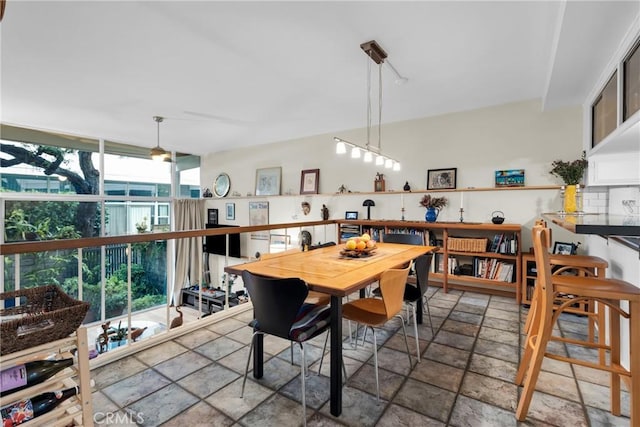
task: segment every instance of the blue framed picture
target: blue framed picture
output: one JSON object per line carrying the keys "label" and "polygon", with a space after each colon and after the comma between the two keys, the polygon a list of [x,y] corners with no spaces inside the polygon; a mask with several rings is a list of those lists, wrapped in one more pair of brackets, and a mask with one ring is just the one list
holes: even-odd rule
{"label": "blue framed picture", "polygon": [[511,170],[499,170],[495,171],[495,187],[523,187],[525,184],[525,173],[524,169],[513,169]]}

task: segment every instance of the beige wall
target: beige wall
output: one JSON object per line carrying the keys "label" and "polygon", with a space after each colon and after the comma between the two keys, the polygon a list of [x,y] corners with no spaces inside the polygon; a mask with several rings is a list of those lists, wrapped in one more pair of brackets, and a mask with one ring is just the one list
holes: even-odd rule
{"label": "beige wall", "polygon": [[[580,106],[542,113],[539,99],[476,110],[383,125],[382,132],[382,150],[403,163],[401,172],[388,172],[344,155],[338,158],[332,137],[337,136],[363,146],[366,142],[366,128],[342,131],[244,149],[215,153],[203,157],[201,181],[203,187],[211,187],[216,176],[223,171],[230,175],[232,192],[237,191],[243,196],[209,200],[206,206],[220,208],[220,222],[243,225],[248,223],[248,202],[252,200],[268,200],[270,204],[270,223],[320,219],[322,203],[328,206],[331,218],[343,218],[345,210],[358,210],[364,218],[363,200],[370,197],[377,204],[372,210],[373,219],[400,219],[401,196],[397,194],[367,194],[335,195],[342,183],[353,192],[372,192],[376,171],[385,173],[387,190],[401,190],[406,180],[414,190],[425,190],[427,170],[454,167],[458,169],[457,189],[494,187],[494,170],[524,168],[528,186],[561,184],[547,172],[553,159],[571,160],[579,157],[582,150],[582,119]],[[469,191],[464,194],[465,221],[488,221],[495,210],[503,211],[507,222],[521,223],[528,228],[539,213],[557,210],[560,204],[558,190]],[[247,198],[247,193],[254,193],[256,168],[282,166],[282,193],[292,196],[264,198]],[[301,169],[320,169],[320,196],[299,196]],[[405,219],[424,219],[424,209],[417,204],[422,194],[405,194]],[[442,193],[450,199],[450,206],[444,209],[439,220],[454,221],[459,219],[460,192]],[[236,221],[226,221],[224,214],[225,203],[236,203]],[[559,231],[555,238],[566,241],[582,240],[577,236]],[[312,204],[311,214],[304,218],[300,206],[303,200]],[[523,230],[525,248],[529,245],[528,231]]]}

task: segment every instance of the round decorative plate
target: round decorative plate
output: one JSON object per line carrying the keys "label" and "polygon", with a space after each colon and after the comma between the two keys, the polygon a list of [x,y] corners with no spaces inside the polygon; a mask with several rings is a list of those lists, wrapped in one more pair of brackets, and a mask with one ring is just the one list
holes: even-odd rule
{"label": "round decorative plate", "polygon": [[225,197],[228,193],[230,189],[230,180],[229,176],[225,173],[220,173],[217,177],[214,182],[213,191],[216,197]]}

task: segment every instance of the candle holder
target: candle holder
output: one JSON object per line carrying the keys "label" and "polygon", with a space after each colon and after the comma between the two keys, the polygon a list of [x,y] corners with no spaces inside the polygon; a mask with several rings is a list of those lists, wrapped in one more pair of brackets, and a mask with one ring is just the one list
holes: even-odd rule
{"label": "candle holder", "polygon": [[459,210],[460,214],[460,218],[459,219],[460,223],[464,222],[463,214],[464,210],[465,209],[461,208]]}
{"label": "candle holder", "polygon": [[564,204],[565,194],[566,189],[565,185],[562,185],[561,188],[560,192],[561,202],[561,208],[558,212],[559,215],[565,215],[566,213],[565,208],[564,210],[565,202]]}
{"label": "candle holder", "polygon": [[584,214],[583,207],[583,190],[580,184],[577,184],[576,187],[576,215],[581,216],[585,215]]}

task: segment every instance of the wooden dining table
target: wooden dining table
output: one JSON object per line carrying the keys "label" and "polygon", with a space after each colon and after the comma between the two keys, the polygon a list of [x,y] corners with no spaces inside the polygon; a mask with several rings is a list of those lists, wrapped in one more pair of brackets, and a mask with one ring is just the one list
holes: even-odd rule
{"label": "wooden dining table", "polygon": [[[331,319],[330,390],[330,411],[335,417],[342,413],[342,372],[341,368],[342,354],[342,297],[361,290],[378,279],[381,273],[392,268],[397,268],[425,253],[435,251],[437,247],[384,243],[378,243],[377,248],[365,257],[350,257],[342,254],[344,247],[340,245],[325,247],[309,251],[290,251],[267,259],[225,267],[226,273],[241,274],[245,270],[263,276],[277,278],[300,278],[306,282],[310,290],[325,293],[331,295]],[[254,362],[254,378],[261,378],[263,373],[263,348],[262,335],[258,335],[255,345]]]}

